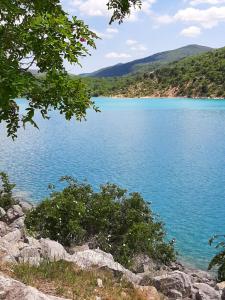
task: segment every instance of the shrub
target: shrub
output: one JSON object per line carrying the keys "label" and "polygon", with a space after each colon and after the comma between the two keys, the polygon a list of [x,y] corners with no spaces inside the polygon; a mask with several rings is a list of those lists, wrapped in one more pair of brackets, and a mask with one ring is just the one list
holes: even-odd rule
{"label": "shrub", "polygon": [[138,254],[143,253],[148,255],[152,258],[167,264],[175,259],[175,253],[173,243],[165,241],[165,232],[163,224],[159,221],[155,219],[148,203],[146,203],[139,193],[127,194],[126,190],[124,190],[113,184],[108,184],[101,186],[99,191],[95,192],[89,184],[83,183],[79,183],[71,177],[65,177],[61,180],[67,181],[68,185],[65,189],[60,192],[53,192],[50,197],[41,202],[36,208],[27,215],[25,222],[27,228],[45,238],[49,238],[60,242],[65,246],[70,246],[77,245],[88,242],[94,247],[98,247],[104,251],[109,252],[120,262],[128,267],[133,257]]}
{"label": "shrub", "polygon": [[212,245],[216,240],[217,242],[215,248],[218,249],[222,248],[222,250],[215,255],[211,261],[209,265],[209,269],[210,271],[213,267],[217,267],[218,269],[218,281],[225,281],[225,239],[225,235],[220,236],[218,235],[216,236],[215,236],[209,240],[209,244]]}
{"label": "shrub", "polygon": [[0,207],[1,207],[6,210],[16,203],[12,195],[12,190],[13,190],[15,186],[16,185],[9,182],[9,178],[7,174],[3,172],[0,172]]}

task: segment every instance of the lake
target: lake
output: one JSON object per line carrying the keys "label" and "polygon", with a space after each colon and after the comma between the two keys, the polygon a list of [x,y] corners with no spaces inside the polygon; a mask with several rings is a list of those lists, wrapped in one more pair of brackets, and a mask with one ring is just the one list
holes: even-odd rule
{"label": "lake", "polygon": [[[52,118],[48,121],[37,116],[40,131],[29,126],[25,131],[20,129],[18,139],[14,142],[6,137],[4,127],[0,126],[0,169],[8,172],[11,178],[17,185],[17,192],[30,198],[34,201],[39,201],[50,193],[47,188],[49,183],[55,184],[62,175],[71,175],[81,180],[86,179],[97,188],[99,184],[110,182],[116,183],[129,190],[141,192],[146,199],[152,202],[152,208],[165,223],[170,238],[175,238],[182,259],[199,267],[205,268],[214,252],[212,248],[208,246],[208,239],[214,234],[225,234],[225,100],[158,99],[128,100],[123,99],[117,100],[102,98],[94,100],[101,110],[101,114],[89,110],[86,122],[65,121],[58,113],[52,113]],[[17,100],[23,109],[25,106],[25,100]]]}

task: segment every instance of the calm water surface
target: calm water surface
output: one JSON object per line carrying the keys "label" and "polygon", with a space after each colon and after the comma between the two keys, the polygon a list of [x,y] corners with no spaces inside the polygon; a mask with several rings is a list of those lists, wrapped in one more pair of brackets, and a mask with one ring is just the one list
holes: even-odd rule
{"label": "calm water surface", "polygon": [[[25,132],[21,129],[18,139],[14,142],[5,137],[4,127],[0,127],[0,170],[7,171],[17,185],[19,191],[37,201],[48,195],[47,187],[49,183],[56,183],[58,178],[63,175],[72,175],[79,179],[86,179],[96,187],[100,184],[110,181],[125,187],[130,191],[140,191],[145,198],[151,201],[154,211],[159,214],[165,223],[170,238],[177,238],[177,247],[184,260],[205,268],[214,251],[208,245],[208,240],[211,235],[225,232],[225,105],[225,101],[193,100],[178,99],[114,100],[103,98],[96,100],[96,104],[102,109],[102,113],[88,112],[88,122],[67,122],[55,112],[50,121],[42,121],[38,115],[40,131],[29,127]],[[24,108],[25,100],[19,100],[20,105]]]}

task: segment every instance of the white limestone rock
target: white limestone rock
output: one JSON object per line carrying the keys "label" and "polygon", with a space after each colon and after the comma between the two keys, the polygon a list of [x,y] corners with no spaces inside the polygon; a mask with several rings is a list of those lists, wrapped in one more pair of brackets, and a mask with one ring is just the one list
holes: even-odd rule
{"label": "white limestone rock", "polygon": [[103,288],[103,286],[104,288],[102,279],[98,278],[97,280],[97,284],[99,288]]}
{"label": "white limestone rock", "polygon": [[219,292],[217,291],[212,287],[207,284],[203,283],[197,283],[195,284],[194,285],[194,289],[197,289],[197,292],[195,296],[196,300],[220,300],[221,298],[221,296]]}
{"label": "white limestone rock", "polygon": [[15,220],[23,216],[24,214],[22,208],[20,206],[16,204],[17,205],[14,205],[10,208],[7,210],[6,214],[7,218],[9,221],[9,223],[11,223]]}
{"label": "white limestone rock", "polygon": [[9,225],[11,229],[12,228],[22,229],[26,226],[24,224],[25,216],[21,216],[23,217],[20,217],[13,222]]}
{"label": "white limestone rock", "polygon": [[158,300],[162,299],[159,294],[155,287],[151,286],[135,286],[136,289],[144,299],[149,300]]}
{"label": "white limestone rock", "polygon": [[41,253],[44,258],[47,258],[51,261],[66,260],[66,257],[70,255],[65,251],[64,247],[60,244],[58,242],[47,239],[41,239],[40,242],[41,249]]}
{"label": "white limestone rock", "polygon": [[221,300],[225,300],[225,287],[222,291]]}
{"label": "white limestone rock", "polygon": [[4,237],[0,238],[0,244],[3,244],[6,240],[6,242],[15,244],[16,243],[22,239],[23,235],[21,231],[22,230],[16,229],[12,231],[5,235]]}
{"label": "white limestone rock", "polygon": [[6,214],[5,210],[1,207],[0,208],[0,219],[2,219]]}
{"label": "white limestone rock", "polygon": [[122,273],[127,280],[133,283],[138,284],[140,281],[142,277],[133,273],[130,271],[126,269],[121,265],[119,263],[115,262],[112,255],[108,253],[106,253],[98,249],[94,250],[88,250],[77,252],[72,255],[67,257],[66,260],[69,261],[76,263],[78,266],[84,269],[88,269],[94,266],[96,266],[100,268],[105,267],[106,267],[112,270]]}
{"label": "white limestone rock", "polygon": [[224,289],[225,289],[225,281],[219,283],[217,283],[215,287],[216,290],[221,291]]}
{"label": "white limestone rock", "polygon": [[1,221],[0,222],[0,237],[2,237],[6,235],[10,230],[6,223]]}
{"label": "white limestone rock", "polygon": [[183,297],[191,297],[192,293],[192,284],[190,276],[180,271],[175,271],[161,276],[157,276],[152,279],[152,283],[156,288],[156,289],[164,294],[169,296],[171,290],[176,291],[182,294]]}
{"label": "white limestone rock", "polygon": [[28,202],[23,200],[19,200],[19,202],[18,202],[22,209],[24,213],[26,213],[33,209],[35,207],[30,203]]}
{"label": "white limestone rock", "polygon": [[24,248],[20,251],[19,258],[19,262],[24,263],[28,263],[32,265],[39,265],[41,261],[40,249],[39,249],[35,247],[29,246]]}
{"label": "white limestone rock", "polygon": [[24,285],[24,284],[11,278],[7,277],[3,276],[5,275],[0,274],[0,299],[3,300],[66,300],[65,298],[61,298],[45,294],[32,287]]}

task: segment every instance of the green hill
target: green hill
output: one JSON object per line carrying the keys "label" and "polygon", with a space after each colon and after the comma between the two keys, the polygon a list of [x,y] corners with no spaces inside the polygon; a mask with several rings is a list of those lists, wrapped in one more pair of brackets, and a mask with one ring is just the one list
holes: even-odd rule
{"label": "green hill", "polygon": [[138,79],[135,84],[132,83],[126,87],[125,93],[130,94],[132,90],[136,96],[146,96],[150,95],[161,96],[176,96],[199,97],[225,97],[225,48],[224,48],[193,57],[186,58],[178,62],[159,69],[152,73],[145,73],[142,78]]}
{"label": "green hill", "polygon": [[178,96],[191,97],[216,97],[225,98],[225,48],[221,48],[213,51],[183,59],[178,62],[172,63],[158,69],[152,72],[144,72],[146,73],[130,76],[106,79],[91,78],[87,79],[94,95],[107,95],[127,97],[174,97]]}
{"label": "green hill", "polygon": [[186,57],[191,56],[209,51],[213,49],[208,47],[197,45],[189,45],[187,46],[173,50],[159,53],[146,57],[142,59],[135,60],[124,64],[119,64],[99,70],[95,72],[87,74],[83,74],[82,76],[89,77],[107,77],[122,76],[127,75],[131,73],[137,73],[141,72],[152,71],[168,63],[177,61]]}

